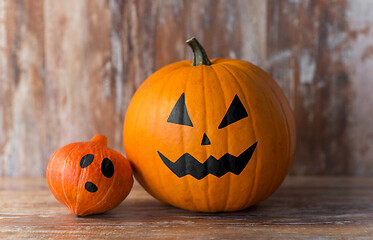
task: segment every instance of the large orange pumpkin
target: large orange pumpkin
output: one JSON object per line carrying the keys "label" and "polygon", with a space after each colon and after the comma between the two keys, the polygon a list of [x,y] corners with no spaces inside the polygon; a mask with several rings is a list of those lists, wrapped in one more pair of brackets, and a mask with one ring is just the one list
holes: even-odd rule
{"label": "large orange pumpkin", "polygon": [[292,113],[284,94],[274,80],[260,68],[246,61],[227,59],[215,59],[210,61],[203,49],[196,39],[192,38],[186,42],[192,47],[194,54],[194,61],[180,61],[164,67],[148,78],[138,89],[129,105],[124,124],[124,145],[127,156],[133,167],[136,178],[149,193],[161,201],[183,209],[205,212],[232,211],[244,209],[269,197],[280,185],[289,170],[295,148],[295,125]]}
{"label": "large orange pumpkin", "polygon": [[88,142],[71,143],[57,150],[51,158],[47,168],[47,181],[50,189],[56,199],[68,207],[71,212],[80,216],[102,213],[115,207],[121,203],[129,193],[133,185],[132,170],[128,161],[119,153],[107,147],[107,140],[105,136],[97,135]]}

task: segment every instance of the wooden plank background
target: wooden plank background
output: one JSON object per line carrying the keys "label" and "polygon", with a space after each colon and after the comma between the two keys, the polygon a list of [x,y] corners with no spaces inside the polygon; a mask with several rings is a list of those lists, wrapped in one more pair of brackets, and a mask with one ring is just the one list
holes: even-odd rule
{"label": "wooden plank background", "polygon": [[299,175],[342,175],[373,176],[373,86],[373,0],[234,0],[201,0],[197,1],[165,0],[152,1],[148,0],[83,0],[79,1],[69,0],[60,1],[46,0],[0,0],[0,176],[43,176],[51,154],[61,146],[73,141],[87,140],[97,133],[107,135],[110,146],[124,153],[122,142],[122,125],[130,98],[142,82],[157,69],[172,62],[192,58],[192,54],[183,41],[195,35],[205,47],[210,57],[240,58],[257,64],[274,76],[288,97],[295,114],[298,130],[297,149],[292,174]]}

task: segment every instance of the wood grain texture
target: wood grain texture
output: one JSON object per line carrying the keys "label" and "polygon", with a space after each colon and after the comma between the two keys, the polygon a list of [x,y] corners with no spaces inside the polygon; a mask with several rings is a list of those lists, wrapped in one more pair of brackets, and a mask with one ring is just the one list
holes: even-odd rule
{"label": "wood grain texture", "polygon": [[132,95],[142,82],[156,70],[171,62],[192,58],[192,53],[183,41],[194,35],[205,47],[209,57],[239,58],[258,64],[274,76],[286,94],[294,110],[298,128],[298,145],[292,173],[298,175],[308,174],[373,176],[373,124],[372,95],[369,90],[373,87],[371,67],[373,63],[372,22],[373,0],[296,1],[250,0],[207,0],[161,0],[157,1],[143,0],[84,0],[80,1],[26,0],[0,0],[0,176],[44,176],[49,158],[59,147],[71,142],[88,140],[95,134],[107,135],[111,147],[123,153],[122,138],[122,127],[127,107]]}
{"label": "wood grain texture", "polygon": [[279,83],[287,95],[295,113],[298,137],[296,154],[292,173],[299,174],[316,174],[331,175],[340,174],[363,175],[373,175],[373,169],[371,160],[373,156],[371,151],[373,127],[371,119],[373,115],[371,106],[373,102],[371,95],[363,90],[372,88],[372,70],[366,66],[371,65],[373,59],[369,51],[373,45],[371,36],[373,20],[371,14],[373,7],[373,1],[350,1],[344,0],[322,1],[280,1],[270,0],[268,4],[267,70]]}
{"label": "wood grain texture", "polygon": [[[140,84],[157,69],[174,61],[192,57],[184,41],[193,34],[211,42],[211,57],[229,54],[232,57],[251,56],[255,61],[263,58],[264,43],[257,47],[264,40],[265,18],[244,26],[239,23],[243,20],[248,21],[245,11],[257,12],[258,17],[265,12],[265,4],[258,0],[252,2],[253,8],[245,1],[238,1],[227,9],[228,1],[219,1],[218,5],[203,1],[99,1],[68,1],[58,2],[50,0],[40,1],[36,4],[29,0],[19,0],[10,2],[1,0],[0,8],[3,17],[0,24],[2,31],[6,33],[0,57],[2,62],[0,94],[1,101],[0,112],[0,176],[39,176],[44,175],[49,158],[59,147],[71,142],[88,140],[95,134],[101,134],[108,137],[109,145],[119,151],[124,152],[122,141],[122,130],[126,109],[133,94]],[[250,41],[256,44],[240,46],[241,41],[251,30],[261,33]],[[233,50],[229,46],[233,32],[235,41]],[[215,20],[216,10],[222,12],[218,22]],[[211,27],[222,28],[215,34]],[[224,33],[230,34],[223,38],[217,37]],[[198,21],[204,21],[204,27],[199,26]],[[206,10],[210,15],[203,15]],[[241,16],[240,20],[234,17]]]}
{"label": "wood grain texture", "polygon": [[136,184],[129,196],[120,206],[104,214],[83,218],[77,217],[69,212],[67,208],[54,199],[47,186],[45,179],[41,178],[26,179],[2,178],[0,182],[0,238],[21,239],[41,239],[45,238],[64,239],[150,239],[251,239],[370,239],[373,233],[373,178],[321,177],[289,177],[274,195],[260,204],[243,211],[232,213],[222,213],[212,214],[191,212],[164,205],[147,194],[140,186]]}
{"label": "wood grain texture", "polygon": [[[0,89],[1,109],[0,121],[1,125],[0,129],[0,175],[10,175],[14,174],[27,175],[31,172],[34,176],[43,174],[43,166],[45,162],[40,160],[45,158],[43,144],[44,144],[43,137],[48,129],[44,127],[47,120],[47,116],[45,111],[44,104],[47,100],[46,96],[47,92],[45,80],[44,47],[43,29],[44,18],[42,13],[44,5],[42,1],[35,2],[29,1],[1,1],[1,12],[2,18],[1,27],[5,33],[1,38],[2,47],[0,57],[2,60],[0,75],[0,79],[1,85]],[[29,156],[33,156],[36,161],[29,161]]]}

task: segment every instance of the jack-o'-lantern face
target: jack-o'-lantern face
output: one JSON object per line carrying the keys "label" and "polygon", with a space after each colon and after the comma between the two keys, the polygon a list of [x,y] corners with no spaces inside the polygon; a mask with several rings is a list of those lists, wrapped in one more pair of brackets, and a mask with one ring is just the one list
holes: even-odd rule
{"label": "jack-o'-lantern face", "polygon": [[124,125],[123,136],[125,151],[128,159],[131,163],[136,177],[141,185],[152,195],[158,199],[174,206],[194,211],[211,212],[240,210],[263,200],[276,190],[283,180],[290,166],[295,146],[295,129],[294,120],[289,106],[281,90],[271,77],[255,65],[240,60],[222,59],[208,60],[200,46],[194,41],[193,50],[196,56],[192,65],[190,61],[181,61],[164,67],[148,78],[140,87],[132,99],[127,111]]}
{"label": "jack-o'-lantern face", "polygon": [[[237,156],[231,155],[230,153],[226,153],[218,159],[211,155],[202,163],[190,154],[189,153],[185,153],[178,158],[175,162],[169,160],[165,155],[158,151],[159,156],[167,167],[178,177],[183,177],[189,174],[190,175],[199,180],[205,177],[209,174],[220,177],[229,172],[238,175],[241,173],[248,163],[256,147],[257,141],[250,146],[243,150],[243,152]],[[236,94],[228,109],[217,128],[220,129],[230,126],[229,125],[248,117],[247,111]],[[189,127],[193,127],[193,124],[190,118],[185,102],[185,94],[183,93],[178,100],[175,105],[167,120],[168,123],[183,125]],[[200,144],[203,146],[211,145],[211,141],[206,133],[203,133],[202,139]]]}
{"label": "jack-o'-lantern face", "polygon": [[97,135],[90,140],[92,141],[72,143],[58,149],[53,155],[48,164],[47,171],[47,179],[50,189],[53,194],[59,201],[67,206],[72,213],[82,216],[100,213],[110,210],[119,204],[128,194],[132,187],[133,182],[131,165],[124,156],[114,150],[107,147],[107,140],[105,136]]}

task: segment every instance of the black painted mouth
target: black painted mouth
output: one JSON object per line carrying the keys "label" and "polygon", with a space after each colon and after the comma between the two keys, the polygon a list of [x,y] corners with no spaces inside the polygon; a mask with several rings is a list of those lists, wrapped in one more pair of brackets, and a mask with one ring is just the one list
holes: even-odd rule
{"label": "black painted mouth", "polygon": [[203,178],[209,174],[211,174],[219,178],[229,172],[231,172],[236,175],[240,174],[246,166],[251,158],[254,151],[258,143],[256,142],[238,156],[236,157],[228,153],[227,153],[218,159],[210,155],[207,160],[203,163],[201,163],[191,155],[188,153],[183,154],[176,162],[172,162],[166,157],[161,153],[157,151],[162,160],[165,164],[173,173],[179,177],[187,176],[188,174],[199,180],[203,179]]}

